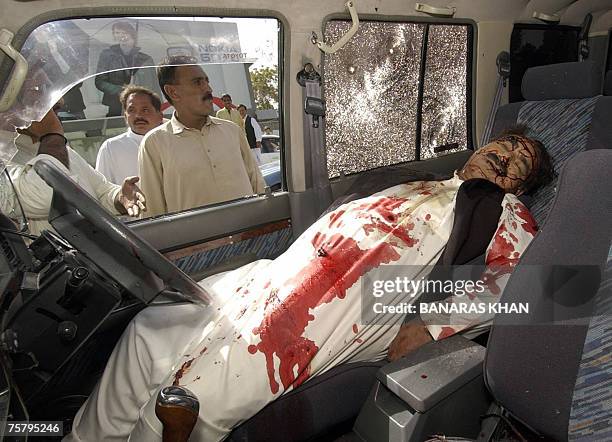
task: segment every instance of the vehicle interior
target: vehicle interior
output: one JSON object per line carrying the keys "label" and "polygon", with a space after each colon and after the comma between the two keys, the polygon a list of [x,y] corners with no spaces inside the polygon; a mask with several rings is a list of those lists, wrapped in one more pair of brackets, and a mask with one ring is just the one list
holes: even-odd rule
{"label": "vehicle interior", "polygon": [[[0,18],[0,273],[0,363],[0,433],[8,440],[27,440],[25,436],[8,431],[10,422],[62,422],[63,433],[48,439],[57,440],[69,431],[75,414],[94,388],[118,339],[134,316],[149,305],[182,302],[209,303],[209,295],[197,281],[257,260],[278,258],[323,212],[406,181],[448,179],[475,151],[511,126],[522,125],[548,148],[557,176],[553,182],[522,198],[540,228],[513,273],[499,301],[530,303],[529,316],[496,315],[489,333],[457,335],[430,343],[396,362],[384,360],[340,365],[290,391],[232,430],[228,441],[334,441],[513,440],[612,440],[611,386],[612,226],[612,0],[429,1],[369,0],[290,2],[247,0],[237,2],[178,0],[171,5],[159,0],[120,2],[113,0],[1,0],[5,11]],[[63,98],[58,114],[70,146],[94,168],[104,142],[127,131],[124,116],[107,105],[102,81],[127,71],[130,82],[160,92],[154,70],[167,55],[194,56],[210,78],[216,112],[223,108],[222,94],[231,93],[234,107],[242,103],[261,128],[261,171],[266,183],[265,193],[141,219],[112,215],[50,161],[38,160],[33,169],[54,191],[46,230],[34,233],[7,170],[21,158],[16,132],[39,120]],[[121,43],[113,28],[120,21],[135,31],[134,43],[149,60],[138,69],[102,65],[102,53]],[[157,404],[185,407],[188,422],[198,399],[178,400],[185,392],[171,390]],[[163,118],[171,119],[173,107],[162,99]],[[186,426],[181,415],[163,426]]]}

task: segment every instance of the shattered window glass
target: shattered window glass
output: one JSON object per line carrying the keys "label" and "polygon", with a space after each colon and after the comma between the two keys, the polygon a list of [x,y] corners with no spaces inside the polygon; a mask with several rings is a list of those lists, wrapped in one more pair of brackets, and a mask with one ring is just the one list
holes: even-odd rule
{"label": "shattered window glass", "polygon": [[[471,36],[467,25],[448,25],[388,22],[361,22],[358,31],[345,46],[334,54],[324,56],[324,93],[327,111],[325,131],[328,169],[330,178],[417,159],[419,84],[423,84],[420,144],[421,159],[466,149],[468,145],[468,86],[469,40]],[[325,39],[330,45],[339,40],[351,26],[350,21],[336,20],[326,23]],[[423,42],[428,33],[424,59],[425,67],[422,79]]]}
{"label": "shattered window glass", "polygon": [[[349,174],[374,168],[413,160],[415,155],[416,118],[421,49],[425,25],[387,22],[366,22],[360,24],[358,32],[344,47],[334,54],[325,56],[324,79],[324,90],[326,102],[326,141],[329,176],[336,177],[342,173]],[[332,21],[326,25],[325,40],[333,44],[351,27],[348,21]]]}
{"label": "shattered window glass", "polygon": [[424,83],[421,140],[421,160],[438,156],[438,152],[445,154],[467,149],[467,121],[466,110],[468,46],[468,30],[466,26],[460,25],[437,25],[429,27]]}

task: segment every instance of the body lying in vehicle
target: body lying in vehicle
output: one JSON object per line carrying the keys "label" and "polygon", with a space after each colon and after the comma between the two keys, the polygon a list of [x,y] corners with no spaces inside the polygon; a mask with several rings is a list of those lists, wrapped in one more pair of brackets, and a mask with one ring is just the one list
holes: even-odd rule
{"label": "body lying in vehicle", "polygon": [[[495,77],[494,57],[499,50],[509,48],[511,30],[516,38],[529,27],[512,24],[530,15],[536,4],[499,11],[475,12],[461,5],[454,18],[430,21],[395,1],[383,6],[368,2],[356,5],[362,20],[360,31],[338,52],[322,56],[302,29],[326,27],[319,39],[333,44],[352,26],[348,15],[324,22],[325,13],[341,13],[345,6],[337,2],[325,5],[322,11],[304,13],[302,19],[286,6],[268,5],[271,18],[191,20],[183,17],[192,13],[162,12],[164,17],[133,17],[134,11],[88,20],[80,17],[59,21],[40,16],[36,24],[27,26],[13,42],[21,47],[30,67],[20,99],[4,115],[3,130],[25,127],[47,111],[60,92],[80,90],[84,106],[82,114],[67,107],[63,123],[69,143],[90,163],[103,138],[109,138],[113,126],[122,126],[121,117],[107,117],[93,77],[98,54],[111,40],[112,23],[127,16],[138,33],[138,46],[155,60],[187,50],[197,54],[211,78],[214,97],[230,92],[236,103],[244,102],[263,127],[270,125],[282,141],[279,163],[283,182],[266,183],[271,187],[281,184],[281,191],[130,223],[130,228],[196,280],[260,259],[275,258],[291,247],[298,247],[300,235],[314,224],[333,198],[346,192],[354,181],[380,166],[379,173],[410,169],[413,178],[440,177],[461,169],[483,131],[493,98]],[[58,414],[50,417],[70,420],[97,380],[116,339],[129,319],[159,293],[172,299],[177,288],[157,272],[142,268],[137,259],[121,256],[122,248],[104,231],[88,245],[87,235],[97,236],[98,226],[89,227],[59,203],[52,212],[58,232],[82,254],[65,268],[54,261],[69,277],[77,267],[94,268],[102,276],[86,283],[105,288],[110,295],[102,304],[104,290],[95,290],[103,308],[95,316],[100,322],[109,314],[112,321],[99,330],[80,328],[75,342],[68,319],[61,316],[44,323],[47,331],[62,324],[61,342],[73,345],[42,370],[38,381],[18,373],[29,408],[43,420],[43,403],[59,399]],[[309,82],[305,90],[294,79],[316,79],[316,75],[300,75],[305,61],[311,61],[323,75],[326,117],[303,115],[302,91],[315,98],[318,93]],[[45,275],[39,293],[59,292],[51,286],[49,267],[41,266],[64,253],[46,254],[39,240],[35,260],[27,264],[28,273]],[[76,315],[91,311],[75,302],[75,294],[86,290],[66,278],[67,295],[55,293],[58,302]],[[277,90],[261,100],[259,81],[269,68],[276,77]],[[245,35],[256,36],[257,23],[271,54],[251,48]],[[189,359],[181,352],[166,368],[171,381]],[[581,23],[584,13],[577,2],[565,11],[567,24]],[[551,32],[578,43],[578,28],[551,27]],[[347,329],[353,340],[363,340],[362,327],[353,320]],[[84,362],[97,343],[105,342],[98,361]],[[15,151],[8,136],[3,137],[3,154],[6,161]],[[573,61],[578,56],[568,49],[567,53],[555,52],[556,61]],[[212,44],[208,34],[213,32],[231,42],[223,45]],[[250,264],[250,279],[267,271],[259,264]],[[318,126],[325,129],[325,151],[320,151]],[[605,55],[593,44],[593,58],[604,63]],[[285,389],[299,385],[271,375]],[[182,286],[193,297],[206,296],[191,286]],[[263,350],[258,355],[262,362],[269,358],[278,370],[275,359]],[[26,15],[34,15],[25,3],[14,3]],[[392,333],[375,353],[378,357],[396,333]],[[14,355],[16,367],[27,366],[28,361]],[[9,215],[19,221],[20,210],[17,203]],[[143,66],[131,75],[150,78]],[[246,9],[235,9],[234,16],[252,16]],[[52,239],[53,249],[62,251],[65,246]],[[28,335],[21,344],[26,346],[37,339]],[[83,10],[82,17],[106,14]],[[201,16],[217,16],[215,10],[202,11]],[[235,412],[231,426],[245,417]],[[311,372],[324,372],[327,365],[323,364]],[[96,332],[87,343],[83,333]],[[318,222],[332,222],[329,213]],[[25,288],[26,299],[36,290]],[[247,413],[254,414],[267,400]],[[289,377],[305,378],[294,374],[292,365]],[[162,36],[171,43],[159,45]],[[499,133],[501,119],[492,132]],[[546,41],[541,50],[552,50]],[[78,401],[64,400],[79,394]],[[69,379],[78,380],[71,390]],[[552,98],[584,98],[564,95]]]}

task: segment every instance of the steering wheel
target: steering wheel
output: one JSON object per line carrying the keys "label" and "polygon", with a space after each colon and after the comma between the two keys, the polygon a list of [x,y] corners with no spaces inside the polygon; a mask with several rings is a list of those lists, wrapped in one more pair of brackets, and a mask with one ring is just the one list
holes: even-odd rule
{"label": "steering wheel", "polygon": [[[160,253],[107,211],[88,193],[81,188],[78,184],[65,174],[49,159],[42,158],[34,164],[34,169],[38,174],[54,191],[52,206],[48,221],[60,232],[63,219],[72,225],[76,225],[79,218],[83,218],[125,252],[134,258],[163,281],[166,289],[178,293],[189,301],[205,304],[209,304],[212,298],[203,288],[179,269]],[[90,248],[87,241],[81,240],[79,245],[73,244],[79,251],[91,257],[96,254],[96,246],[98,250],[106,248],[104,244],[92,244]],[[112,276],[120,262],[113,262],[114,266],[108,266],[104,270]],[[145,302],[150,302],[154,296],[149,293],[144,297]],[[103,260],[97,259],[97,264],[104,268]],[[72,238],[66,238],[70,243]],[[134,285],[140,286],[138,282]]]}

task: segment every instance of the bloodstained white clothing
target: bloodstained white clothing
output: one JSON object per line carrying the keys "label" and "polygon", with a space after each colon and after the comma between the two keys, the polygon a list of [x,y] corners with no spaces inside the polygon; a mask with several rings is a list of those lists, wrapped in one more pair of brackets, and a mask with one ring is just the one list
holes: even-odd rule
{"label": "bloodstained white clothing", "polygon": [[[361,292],[361,276],[374,269],[391,265],[402,265],[403,275],[416,280],[425,277],[442,252],[452,229],[456,193],[462,181],[456,176],[447,181],[410,183],[393,187],[370,197],[348,203],[322,217],[297,239],[286,252],[273,261],[258,261],[233,271],[205,279],[201,283],[214,298],[213,304],[207,308],[191,305],[145,309],[132,322],[115,349],[100,383],[76,416],[72,434],[66,440],[108,440],[161,441],[161,424],[154,414],[155,398],[160,388],[172,384],[185,386],[200,399],[200,414],[190,441],[220,441],[238,424],[252,416],[271,401],[310,378],[346,362],[375,360],[383,358],[405,315],[381,315],[369,326],[361,321],[362,296],[372,296]],[[526,246],[514,235],[507,238],[519,254]],[[386,303],[412,302],[408,295],[401,294]],[[514,195],[505,195],[504,204],[520,204]],[[445,320],[430,317],[427,322],[438,324]],[[437,329],[430,329],[435,339],[441,336]],[[523,226],[515,222],[515,231]]]}
{"label": "bloodstained white clothing", "polygon": [[140,143],[145,135],[138,135],[129,128],[126,132],[112,138],[105,140],[101,146],[96,159],[96,170],[103,174],[110,182],[121,185],[127,177],[138,176],[138,151]]}

